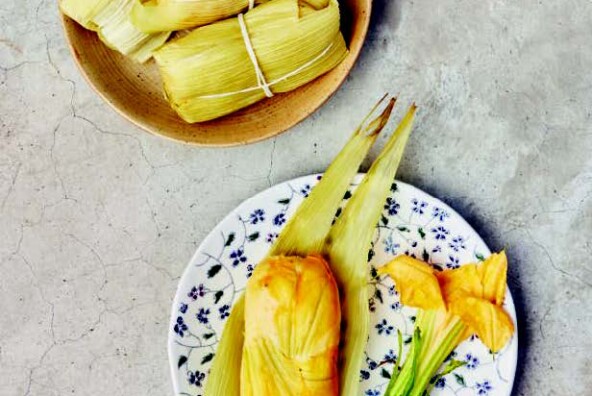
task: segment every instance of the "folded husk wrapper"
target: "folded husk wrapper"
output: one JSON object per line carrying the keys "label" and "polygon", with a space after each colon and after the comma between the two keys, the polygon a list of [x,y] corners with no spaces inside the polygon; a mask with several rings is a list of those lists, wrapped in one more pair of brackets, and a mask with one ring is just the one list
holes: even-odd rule
{"label": "folded husk wrapper", "polygon": [[61,11],[86,28],[97,32],[101,41],[110,48],[115,50],[139,62],[144,62],[151,58],[152,52],[164,44],[169,37],[170,32],[154,34],[148,34],[141,31],[132,24],[129,15],[135,0],[61,0],[59,4]]}
{"label": "folded husk wrapper", "polygon": [[[166,95],[173,108],[186,122],[198,122],[210,120],[231,113],[261,100],[267,96],[258,83],[255,68],[248,54],[238,19],[232,18],[196,29],[186,36],[168,43],[154,53],[163,81]],[[273,93],[287,92],[296,89],[337,66],[347,55],[346,44],[339,29],[340,21],[339,7],[336,0],[330,0],[325,8],[317,10],[307,4],[301,4],[296,0],[275,0],[261,5],[244,15],[245,24],[260,68]]]}
{"label": "folded husk wrapper", "polygon": [[[205,25],[231,17],[247,10],[249,6],[249,0],[135,0],[131,15],[132,22],[143,32],[150,33],[181,30]],[[324,8],[329,0],[308,0],[303,2],[316,9]],[[253,5],[265,3],[270,0],[254,0]]]}
{"label": "folded husk wrapper", "polygon": [[327,262],[319,256],[297,257],[275,256],[267,259],[257,265],[247,285],[245,300],[245,336],[241,372],[241,396],[311,395],[337,396],[339,383],[337,364],[340,335],[341,314],[338,289]]}

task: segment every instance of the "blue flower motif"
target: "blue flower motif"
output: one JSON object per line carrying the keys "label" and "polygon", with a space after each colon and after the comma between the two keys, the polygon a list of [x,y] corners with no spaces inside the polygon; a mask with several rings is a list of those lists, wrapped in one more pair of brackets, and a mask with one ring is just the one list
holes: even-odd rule
{"label": "blue flower motif", "polygon": [[305,198],[308,197],[311,191],[311,186],[309,184],[305,184],[300,190],[300,192]]}
{"label": "blue flower motif", "polygon": [[393,349],[389,349],[389,350],[384,356],[384,361],[386,362],[390,362],[394,363],[397,359],[397,356]]}
{"label": "blue flower motif", "polygon": [[260,209],[256,209],[253,213],[250,214],[250,223],[254,225],[254,224],[258,224],[259,222],[263,222],[265,219],[265,214],[264,210]]}
{"label": "blue flower motif", "polygon": [[467,353],[465,357],[466,365],[467,368],[472,370],[476,369],[479,365],[480,362],[477,356],[473,356],[472,354],[468,353]]}
{"label": "blue flower motif", "polygon": [[284,224],[286,221],[286,217],[284,213],[280,213],[276,215],[273,220],[273,224],[276,226],[280,226]]}
{"label": "blue flower motif", "polygon": [[419,214],[419,215],[423,215],[424,213],[424,209],[428,206],[427,202],[423,201],[418,201],[416,198],[412,199],[412,203],[413,207],[412,206],[412,211]]}
{"label": "blue flower motif", "polygon": [[396,202],[395,198],[389,197],[388,197],[384,206],[384,209],[387,210],[388,214],[391,216],[398,214],[398,212],[400,208],[400,204]]}
{"label": "blue flower motif", "polygon": [[461,248],[462,249],[466,249],[465,243],[465,239],[461,236],[455,236],[449,244],[449,247],[453,249],[455,252],[459,252]]}
{"label": "blue flower motif", "polygon": [[368,380],[370,378],[370,374],[369,372],[365,370],[361,370],[360,373],[360,379],[363,380]]}
{"label": "blue flower motif", "polygon": [[197,320],[201,323],[203,324],[207,324],[209,323],[209,319],[208,317],[210,313],[210,309],[199,308],[198,312],[196,315]]}
{"label": "blue flower motif", "polygon": [[391,235],[389,235],[383,242],[385,246],[384,249],[386,253],[393,255],[397,255],[397,250],[400,246],[400,244],[394,242],[394,241]]}
{"label": "blue flower motif", "polygon": [[188,294],[188,297],[192,298],[195,301],[199,297],[204,297],[206,293],[205,288],[203,284],[200,284],[196,287],[192,287],[192,288]]}
{"label": "blue flower motif", "polygon": [[455,269],[460,267],[459,260],[459,258],[451,255],[448,256],[448,262],[447,260],[446,267],[449,269]]}
{"label": "blue flower motif", "polygon": [[205,378],[205,373],[198,371],[193,372],[189,371],[187,381],[188,379],[189,384],[194,385],[198,387],[202,387],[203,382]]}
{"label": "blue flower motif", "polygon": [[179,316],[177,319],[176,323],[174,326],[174,331],[181,337],[185,336],[184,335],[184,332],[188,330],[188,326],[184,323],[184,321],[183,317]]}
{"label": "blue flower motif", "polygon": [[237,266],[241,263],[247,262],[247,258],[244,254],[244,248],[240,248],[230,253],[229,258],[233,260],[232,264],[234,268],[235,267]]}
{"label": "blue flower motif", "polygon": [[179,312],[182,312],[180,313],[185,314],[187,312],[188,306],[187,304],[183,303],[180,304]]}
{"label": "blue flower motif", "polygon": [[366,360],[366,364],[367,364],[369,369],[372,370],[376,369],[378,367],[378,363],[370,358],[367,357]]}
{"label": "blue flower motif", "polygon": [[435,239],[438,240],[444,240],[446,239],[449,232],[446,228],[442,226],[437,226],[439,227],[435,227],[431,230],[435,235]]}
{"label": "blue flower motif", "polygon": [[226,304],[219,308],[220,319],[223,320],[229,317],[230,313],[230,306]]}
{"label": "blue flower motif", "polygon": [[365,396],[380,396],[380,394],[379,390],[373,389],[369,390],[366,390],[365,392]]}
{"label": "blue flower motif", "polygon": [[253,265],[249,264],[248,266],[247,264],[247,278],[250,278],[252,275],[254,269]]}
{"label": "blue flower motif", "polygon": [[486,380],[482,383],[477,382],[476,384],[476,388],[478,392],[477,394],[480,395],[487,395],[490,393],[488,392],[494,389],[488,380]]}
{"label": "blue flower motif", "polygon": [[396,289],[394,285],[391,285],[388,289],[388,294],[392,296],[397,296],[399,294]]}
{"label": "blue flower motif", "polygon": [[441,208],[435,207],[434,206],[432,214],[434,218],[438,218],[439,221],[442,222],[448,217],[450,216],[448,212]]}
{"label": "blue flower motif", "polygon": [[397,302],[392,303],[390,306],[390,308],[394,311],[399,311],[401,308],[402,307],[400,302],[397,301]]}
{"label": "blue flower motif", "polygon": [[383,321],[374,326],[376,328],[379,335],[385,333],[385,335],[389,335],[394,331],[394,327],[391,325],[389,325],[385,318],[381,320]]}
{"label": "blue flower motif", "polygon": [[277,233],[268,233],[266,239],[267,243],[272,243],[277,239],[278,235]]}
{"label": "blue flower motif", "polygon": [[442,249],[440,245],[435,246],[432,250],[432,253],[437,253],[442,251]]}
{"label": "blue flower motif", "polygon": [[443,389],[446,385],[446,379],[443,377],[441,377],[436,381],[435,386],[436,388]]}

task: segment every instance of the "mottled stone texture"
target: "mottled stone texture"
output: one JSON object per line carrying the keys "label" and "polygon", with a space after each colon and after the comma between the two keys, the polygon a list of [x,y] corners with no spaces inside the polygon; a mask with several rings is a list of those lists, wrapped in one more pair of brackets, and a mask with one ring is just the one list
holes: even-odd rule
{"label": "mottled stone texture", "polygon": [[145,134],[114,113],[85,83],[69,54],[61,29],[54,0],[1,0],[0,15],[0,395],[171,395],[166,349],[169,309],[178,279],[196,247],[212,227],[245,198],[277,182],[325,169],[371,104],[386,91],[400,94],[399,117],[410,101],[417,101],[421,114],[399,176],[447,202],[468,219],[494,249],[507,248],[511,262],[510,285],[519,306],[521,353],[515,395],[585,395],[592,389],[592,263],[592,3],[588,0],[544,1],[376,0],[371,32],[359,63],[344,86],[322,109],[288,133],[256,145],[226,149],[196,149]]}

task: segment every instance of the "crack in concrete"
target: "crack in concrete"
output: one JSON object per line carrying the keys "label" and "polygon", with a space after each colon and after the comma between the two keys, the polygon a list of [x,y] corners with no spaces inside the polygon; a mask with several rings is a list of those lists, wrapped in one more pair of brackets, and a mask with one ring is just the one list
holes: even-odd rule
{"label": "crack in concrete", "polygon": [[277,139],[275,138],[274,137],[272,148],[270,154],[269,166],[268,173],[266,177],[269,187],[272,187],[271,176],[273,169],[274,162],[274,158],[276,147]]}
{"label": "crack in concrete", "polygon": [[578,276],[556,265],[547,248],[533,237],[529,229],[525,228],[524,230],[534,244],[541,249],[547,258],[552,268],[558,272],[566,276],[576,280],[580,282],[588,287],[592,287],[592,283],[590,283]]}
{"label": "crack in concrete", "polygon": [[22,164],[22,163],[19,162],[18,164],[15,172],[11,179],[11,183],[10,184],[7,192],[0,205],[0,211],[3,211],[5,207],[6,203],[8,199],[12,193],[17,179],[19,175]]}

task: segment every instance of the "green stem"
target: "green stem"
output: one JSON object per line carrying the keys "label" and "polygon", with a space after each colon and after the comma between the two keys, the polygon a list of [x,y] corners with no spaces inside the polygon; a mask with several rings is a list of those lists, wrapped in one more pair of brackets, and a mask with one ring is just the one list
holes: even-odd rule
{"label": "green stem", "polygon": [[435,375],[445,360],[460,343],[462,334],[465,332],[466,326],[459,317],[454,317],[444,330],[443,335],[436,340],[438,346],[434,349],[430,348],[428,355],[419,363],[418,374],[415,381],[413,389],[409,395],[412,396],[422,396],[428,385],[431,378]]}

